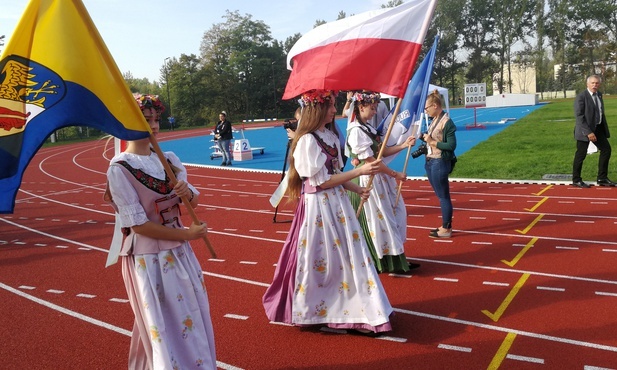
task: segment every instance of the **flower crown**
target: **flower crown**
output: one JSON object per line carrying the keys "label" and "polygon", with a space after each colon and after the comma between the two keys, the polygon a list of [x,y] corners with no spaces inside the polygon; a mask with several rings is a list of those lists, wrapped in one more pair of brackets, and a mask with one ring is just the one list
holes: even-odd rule
{"label": "flower crown", "polygon": [[365,91],[361,92],[358,92],[354,95],[355,99],[358,104],[372,104],[377,103],[381,100],[381,96],[380,93],[377,93],[369,91]]}
{"label": "flower crown", "polygon": [[164,112],[165,108],[163,104],[157,95],[153,95],[136,93],[133,95],[139,106],[142,112],[147,108],[153,108],[156,112],[160,114]]}
{"label": "flower crown", "polygon": [[326,90],[314,89],[306,92],[300,97],[304,107],[310,105],[314,107],[318,104],[323,104],[329,100],[335,99],[338,94],[338,91],[332,90]]}

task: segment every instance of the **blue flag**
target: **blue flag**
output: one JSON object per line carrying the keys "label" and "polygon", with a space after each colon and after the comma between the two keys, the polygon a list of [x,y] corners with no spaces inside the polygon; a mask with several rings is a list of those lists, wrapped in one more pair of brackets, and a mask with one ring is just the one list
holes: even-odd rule
{"label": "blue flag", "polygon": [[[387,144],[389,146],[400,144],[408,137],[413,134],[418,135],[420,127],[415,125],[411,131],[410,128],[413,123],[419,120],[424,110],[424,106],[428,93],[429,86],[432,73],[435,55],[438,42],[438,36],[436,36],[432,47],[408,84],[406,92],[401,103],[400,110],[395,120],[394,126]],[[387,115],[378,127],[378,131],[385,134],[387,128],[390,123],[395,107],[393,107],[389,115]]]}

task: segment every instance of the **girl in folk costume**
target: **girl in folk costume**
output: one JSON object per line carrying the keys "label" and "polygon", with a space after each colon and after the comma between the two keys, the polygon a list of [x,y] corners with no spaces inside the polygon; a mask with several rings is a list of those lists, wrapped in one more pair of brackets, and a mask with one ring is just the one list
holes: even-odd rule
{"label": "girl in folk costume", "polygon": [[[110,201],[118,214],[125,237],[120,253],[123,277],[135,319],[129,354],[129,369],[168,369],[201,367],[207,369],[216,369],[215,348],[208,298],[200,265],[188,241],[206,236],[207,226],[194,224],[187,228],[182,225],[179,208],[180,197],[185,196],[194,207],[199,203],[199,192],[187,182],[187,172],[176,155],[171,152],[164,153],[178,180],[175,185],[170,182],[158,157],[151,149],[147,138],[129,142],[125,151],[112,159],[107,173],[108,189],[106,200]],[[157,96],[136,95],[136,99],[154,135],[158,134],[160,117],[164,108]]]}
{"label": "girl in folk costume", "polygon": [[[381,163],[378,172],[373,179],[371,191],[371,195],[363,207],[360,214],[360,221],[378,272],[408,271],[420,265],[408,263],[404,252],[404,244],[406,240],[407,218],[405,205],[401,195],[397,195],[397,180],[406,181],[406,174],[388,168],[385,163]],[[366,123],[376,114],[376,107],[380,100],[380,94],[366,91],[355,94],[354,113],[355,118],[349,125],[347,131],[347,146],[353,164],[360,167],[366,163],[374,163],[378,154],[380,139],[375,128]],[[400,145],[388,147],[384,150],[384,157],[395,154],[415,143],[415,138],[412,136]],[[353,180],[361,186],[366,186],[370,177],[365,175]],[[350,194],[352,204],[357,209],[360,203],[360,198],[354,194]]]}
{"label": "girl in folk costume", "polygon": [[423,138],[427,145],[427,150],[425,168],[428,179],[435,193],[439,199],[442,216],[442,225],[439,227],[430,231],[429,236],[435,238],[450,238],[452,234],[452,220],[453,210],[449,186],[449,177],[456,159],[454,152],[456,148],[456,127],[447,113],[443,111],[443,107],[441,95],[436,90],[427,97],[425,106],[425,110],[428,115],[433,118],[432,122]]}
{"label": "girl in folk costume", "polygon": [[360,175],[375,173],[379,168],[379,162],[365,165],[348,172],[341,173],[341,150],[338,137],[325,126],[334,119],[336,112],[334,92],[325,90],[311,90],[302,96],[305,106],[291,149],[288,194],[290,198],[299,200],[290,231],[281,253],[272,283],[262,298],[267,317],[272,321],[304,326],[311,325],[326,325],[333,328],[346,329],[377,333],[391,330],[389,319],[392,310],[369,253],[358,222],[345,190],[353,191],[363,198],[368,197],[369,190],[348,181]]}

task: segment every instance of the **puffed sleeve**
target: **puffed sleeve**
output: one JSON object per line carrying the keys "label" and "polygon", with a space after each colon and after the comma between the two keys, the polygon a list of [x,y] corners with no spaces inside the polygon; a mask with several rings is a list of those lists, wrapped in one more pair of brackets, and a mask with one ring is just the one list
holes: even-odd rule
{"label": "puffed sleeve", "polygon": [[315,139],[311,134],[305,134],[299,139],[293,154],[295,167],[300,177],[307,178],[309,179],[309,184],[313,186],[318,186],[330,179],[331,175],[329,174],[325,164],[327,157],[322,151],[319,145]]}
{"label": "puffed sleeve", "polygon": [[195,195],[199,195],[200,193],[193,185],[188,182],[187,177],[187,172],[185,167],[177,156],[172,152],[164,152],[165,155],[173,165],[175,167],[180,170],[176,175],[177,180],[181,180],[186,182]]}
{"label": "puffed sleeve", "polygon": [[358,127],[357,126],[349,130],[348,139],[347,139],[353,153],[357,155],[358,159],[363,160],[370,157],[374,157],[374,153],[371,148],[372,142],[371,138]]}
{"label": "puffed sleeve", "polygon": [[145,224],[148,220],[146,213],[139,200],[138,194],[122,170],[118,165],[111,165],[107,172],[107,176],[109,185],[109,189],[114,203],[116,204],[120,218],[121,227],[130,227]]}

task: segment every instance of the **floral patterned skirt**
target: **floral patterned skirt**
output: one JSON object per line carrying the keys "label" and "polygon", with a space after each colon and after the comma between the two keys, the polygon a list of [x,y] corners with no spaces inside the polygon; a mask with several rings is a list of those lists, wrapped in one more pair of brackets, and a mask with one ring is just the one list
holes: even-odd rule
{"label": "floral patterned skirt", "polygon": [[189,244],[184,243],[179,247],[154,254],[133,255],[122,257],[122,266],[123,276],[129,299],[135,315],[135,322],[129,355],[129,369],[167,369],[200,367],[206,369],[216,369],[215,347],[208,298],[201,268]]}
{"label": "floral patterned skirt", "polygon": [[292,308],[292,323],[298,325],[326,324],[331,327],[343,328],[368,329],[377,332],[390,330],[389,318],[392,309],[379,278],[366,244],[361,228],[346,192],[342,186],[338,186],[311,194],[304,194],[304,220],[298,231],[297,244],[297,263]]}

